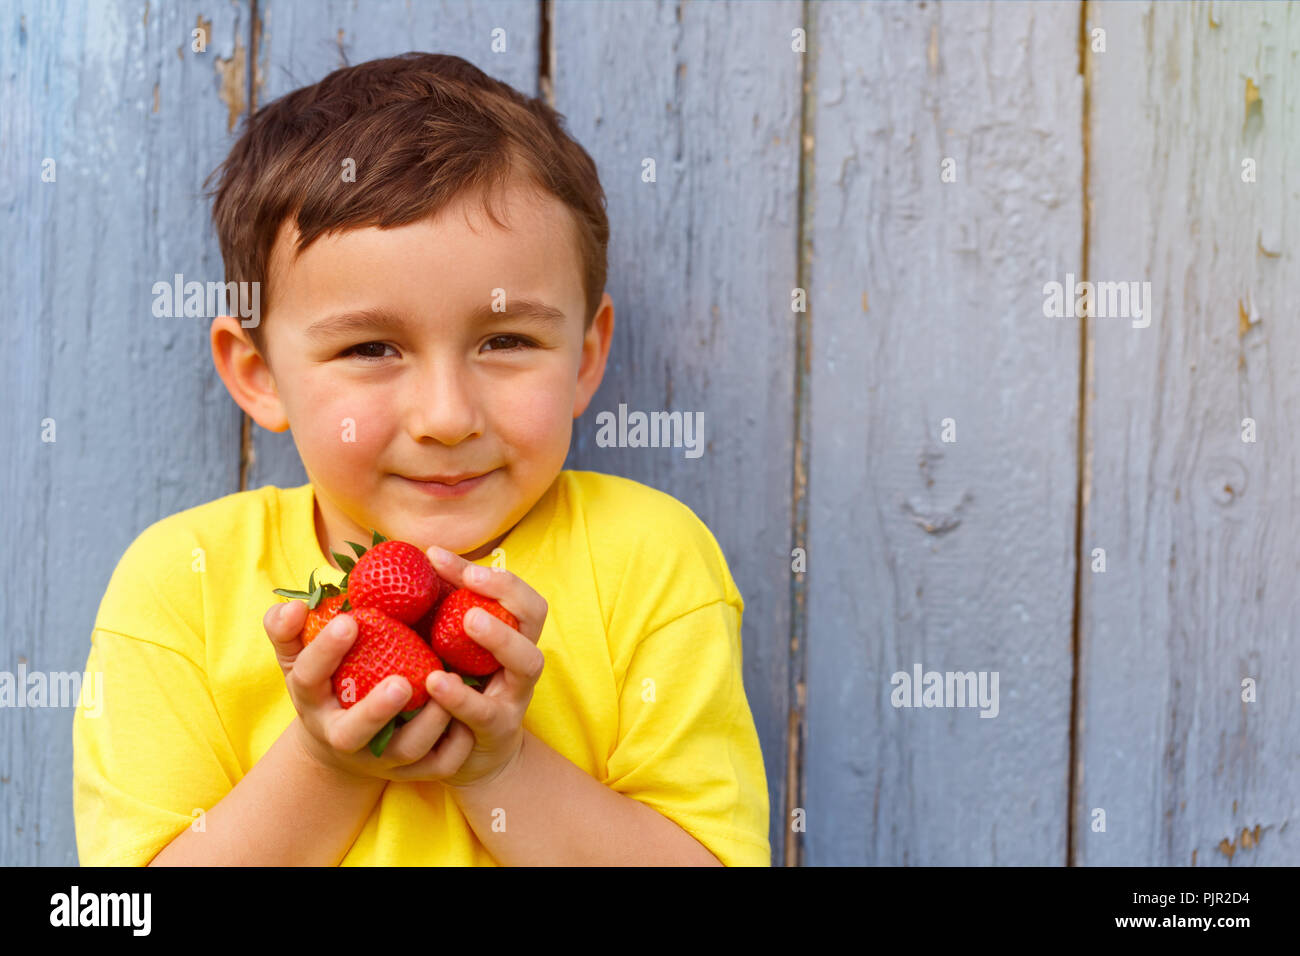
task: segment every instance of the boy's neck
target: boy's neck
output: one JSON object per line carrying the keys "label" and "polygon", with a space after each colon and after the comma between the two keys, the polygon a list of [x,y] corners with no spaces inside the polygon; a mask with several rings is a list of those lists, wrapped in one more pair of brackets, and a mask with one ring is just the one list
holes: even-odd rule
{"label": "boy's neck", "polygon": [[[332,541],[327,527],[320,503],[313,494],[314,521],[316,536],[322,553],[329,561],[330,566],[342,570],[332,556],[335,551],[341,554],[352,554],[345,540],[337,542]],[[504,533],[470,553],[461,556],[467,560],[474,561],[491,554],[508,535],[511,529],[507,529]],[[362,537],[361,543],[368,545],[371,537],[367,534]]]}

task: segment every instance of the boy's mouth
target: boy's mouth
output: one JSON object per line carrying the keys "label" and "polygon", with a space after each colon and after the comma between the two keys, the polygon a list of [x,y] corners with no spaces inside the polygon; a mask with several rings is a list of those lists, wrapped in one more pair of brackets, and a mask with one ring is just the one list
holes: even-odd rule
{"label": "boy's mouth", "polygon": [[457,475],[439,475],[426,478],[412,478],[405,476],[399,476],[405,483],[413,486],[425,493],[440,498],[463,496],[483,484],[497,469],[478,474],[464,473]]}

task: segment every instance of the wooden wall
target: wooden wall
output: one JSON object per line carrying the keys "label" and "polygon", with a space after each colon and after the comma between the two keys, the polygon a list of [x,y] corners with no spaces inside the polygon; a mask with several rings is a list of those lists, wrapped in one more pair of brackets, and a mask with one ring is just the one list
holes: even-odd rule
{"label": "wooden wall", "polygon": [[[605,381],[576,432],[567,466],[627,475],[680,497],[714,530],[745,598],[745,681],[768,772],[774,864],[1250,865],[1300,862],[1296,830],[1300,669],[1290,632],[1296,613],[1297,363],[1300,3],[925,2],[352,2],[90,3],[63,11],[16,0],[0,21],[2,276],[11,307],[1,322],[12,365],[0,379],[9,547],[0,558],[0,670],[79,671],[102,590],[124,548],[152,520],[244,487],[306,481],[290,436],[250,427],[213,370],[204,321],[153,318],[151,284],[174,275],[219,279],[223,269],[201,184],[231,146],[245,112],[346,64],[414,49],[456,53],[529,94],[548,96],[599,166],[612,220],[608,289],[616,305],[616,336]],[[71,710],[0,709],[0,864],[75,864],[71,801]],[[618,407],[704,412],[707,453],[597,447],[594,415]],[[1044,284],[1067,279],[1150,282],[1151,319],[1045,317]],[[999,709],[894,707],[892,674],[922,670],[997,673]],[[210,34],[206,53],[189,49],[196,25]],[[56,160],[56,182],[41,181],[44,159]]]}

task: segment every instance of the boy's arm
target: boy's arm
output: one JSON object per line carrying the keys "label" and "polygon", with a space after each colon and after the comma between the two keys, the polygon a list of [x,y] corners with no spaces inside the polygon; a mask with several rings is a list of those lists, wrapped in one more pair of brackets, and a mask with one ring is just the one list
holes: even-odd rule
{"label": "boy's arm", "polygon": [[[524,728],[524,743],[518,758],[491,781],[460,788],[448,787],[476,834],[495,860],[506,866],[722,866],[721,862],[689,833],[653,809],[602,784]],[[462,688],[460,693],[476,693]]]}
{"label": "boy's arm", "polygon": [[244,773],[227,738],[203,671],[188,658],[165,646],[96,628],[87,666],[88,684],[74,719],[74,805],[79,855],[82,865],[219,865],[336,864],[344,857],[385,788],[386,781],[332,769],[311,749],[302,720],[295,715],[265,753]]}
{"label": "boy's arm", "polygon": [[[620,736],[601,779],[593,777],[524,728],[522,750],[496,776],[461,787],[447,786],[481,842],[499,863],[513,865],[770,865],[767,794],[761,750],[743,689],[739,642],[740,608],[720,599],[682,615],[640,640],[623,680],[619,716]],[[453,692],[438,700],[454,716],[471,719],[477,692],[453,682]]]}
{"label": "boy's arm", "polygon": [[326,767],[312,756],[304,737],[307,732],[297,716],[267,752],[221,801],[205,813],[203,831],[189,827],[159,852],[148,865],[337,866],[349,850],[386,785],[387,780],[357,776]]}

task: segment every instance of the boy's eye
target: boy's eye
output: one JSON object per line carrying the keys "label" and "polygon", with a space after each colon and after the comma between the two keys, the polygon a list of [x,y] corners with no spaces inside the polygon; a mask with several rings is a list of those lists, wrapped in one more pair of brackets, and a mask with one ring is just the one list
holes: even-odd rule
{"label": "boy's eye", "polygon": [[508,344],[505,346],[488,349],[492,351],[512,351],[519,349],[532,347],[532,343],[528,340],[518,336],[512,335],[497,335],[488,340],[486,344],[499,343],[503,342]]}
{"label": "boy's eye", "polygon": [[367,342],[353,346],[341,353],[344,356],[356,354],[359,358],[375,360],[387,357],[383,354],[382,350],[391,347],[381,342]]}

